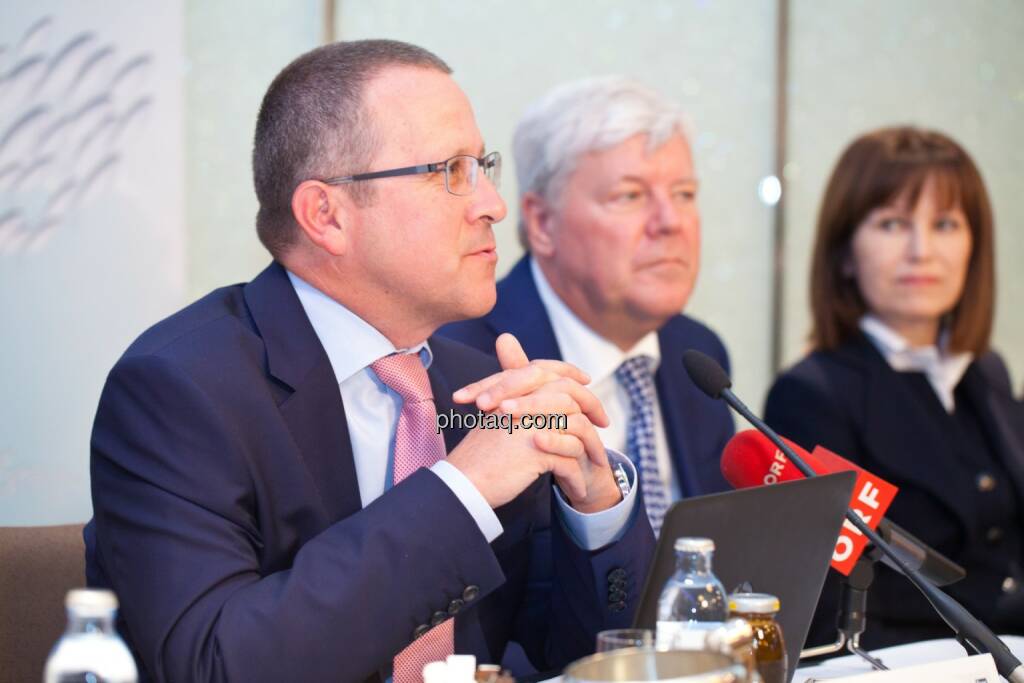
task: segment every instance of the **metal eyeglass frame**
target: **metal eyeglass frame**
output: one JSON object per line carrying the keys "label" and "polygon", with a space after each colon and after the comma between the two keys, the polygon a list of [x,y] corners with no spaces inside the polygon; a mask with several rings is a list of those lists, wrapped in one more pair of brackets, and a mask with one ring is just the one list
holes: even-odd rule
{"label": "metal eyeglass frame", "polygon": [[[478,158],[471,155],[456,155],[446,160],[427,164],[350,175],[325,179],[320,182],[331,185],[339,185],[368,180],[401,176],[432,173],[444,170],[445,186],[446,191],[456,196],[468,196],[475,191],[477,184],[478,172],[482,168],[485,174],[497,188],[500,182],[501,156],[499,152],[495,151]],[[477,163],[470,175],[470,191],[462,193],[453,191],[449,181],[449,168],[452,162],[462,158],[470,159]]]}

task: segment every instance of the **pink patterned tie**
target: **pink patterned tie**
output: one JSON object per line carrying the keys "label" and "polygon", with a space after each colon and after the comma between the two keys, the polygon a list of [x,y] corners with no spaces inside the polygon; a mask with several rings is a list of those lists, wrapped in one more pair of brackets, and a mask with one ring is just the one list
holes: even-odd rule
{"label": "pink patterned tie", "polygon": [[[370,366],[381,381],[401,396],[403,403],[396,430],[393,463],[393,483],[397,484],[421,467],[429,467],[445,457],[445,444],[436,429],[436,409],[427,372],[417,354],[392,354],[376,361]],[[432,661],[443,660],[454,651],[454,619],[449,618],[419,637],[398,654],[393,661],[393,683],[421,683],[423,666]]]}

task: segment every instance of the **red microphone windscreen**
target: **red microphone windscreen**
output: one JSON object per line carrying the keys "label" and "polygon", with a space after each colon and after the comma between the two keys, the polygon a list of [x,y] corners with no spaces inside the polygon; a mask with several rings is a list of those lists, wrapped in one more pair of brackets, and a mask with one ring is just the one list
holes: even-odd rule
{"label": "red microphone windscreen", "polygon": [[[721,466],[724,477],[734,488],[745,488],[803,479],[803,475],[766,436],[755,430],[746,430],[738,433],[729,441],[722,453]],[[819,446],[810,454],[789,440],[782,437],[783,441],[817,474],[822,475],[848,470],[856,471],[858,476],[849,506],[872,529],[876,528],[896,493],[896,487],[839,456]],[[831,566],[845,575],[849,574],[867,542],[866,537],[846,521],[839,535]]]}
{"label": "red microphone windscreen", "polygon": [[[737,432],[722,451],[721,468],[724,478],[735,488],[745,488],[801,479],[805,476],[784,456],[768,438],[756,430],[751,429]],[[816,472],[820,473],[815,459],[798,445],[783,437],[783,441]]]}

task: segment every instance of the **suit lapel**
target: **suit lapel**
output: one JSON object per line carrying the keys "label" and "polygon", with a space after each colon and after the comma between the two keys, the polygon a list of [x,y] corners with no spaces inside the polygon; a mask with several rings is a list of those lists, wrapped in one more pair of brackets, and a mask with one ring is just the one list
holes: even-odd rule
{"label": "suit lapel", "polygon": [[245,287],[245,299],[266,350],[267,372],[290,393],[280,404],[281,411],[330,520],[335,521],[360,511],[361,504],[350,438],[339,388],[328,358],[299,301],[283,267],[274,262]]}
{"label": "suit lapel", "polygon": [[661,352],[661,359],[655,378],[662,418],[673,466],[684,498],[702,493],[704,489],[690,451],[688,434],[697,434],[701,428],[699,421],[704,412],[695,404],[693,392],[686,389],[692,386],[692,382],[684,373],[682,364],[676,361],[675,355],[681,352],[671,341],[663,328],[659,333],[659,344]]}
{"label": "suit lapel", "polygon": [[[840,351],[865,369],[864,424],[861,432],[870,452],[900,478],[908,480],[928,491],[937,499],[944,502],[971,499],[974,494],[972,478],[956,476],[962,469],[952,445],[944,439],[919,399],[867,339],[862,339],[860,344]],[[963,521],[967,529],[975,528],[975,511],[964,506],[951,507],[954,514]]]}
{"label": "suit lapel", "polygon": [[[438,415],[450,413],[464,413],[475,412],[474,406],[457,405],[451,400],[451,395],[457,387],[451,387],[443,375],[443,371],[439,366],[438,359],[435,354],[435,361],[428,370],[428,375],[433,393],[436,410]],[[449,428],[442,431],[446,453],[450,453],[466,434],[466,430],[461,428]]]}
{"label": "suit lapel", "polygon": [[541,300],[531,273],[529,256],[524,256],[498,285],[498,297],[496,307],[484,318],[495,333],[510,332],[517,337],[529,358],[562,359],[561,353],[549,318]]}

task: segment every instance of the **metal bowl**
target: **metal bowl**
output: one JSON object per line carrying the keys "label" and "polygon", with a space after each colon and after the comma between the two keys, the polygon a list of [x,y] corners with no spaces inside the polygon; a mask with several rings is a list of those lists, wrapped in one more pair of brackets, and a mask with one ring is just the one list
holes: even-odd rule
{"label": "metal bowl", "polygon": [[628,648],[593,655],[576,661],[566,668],[563,677],[563,683],[637,683],[655,681],[687,683],[748,683],[746,669],[727,655],[703,651],[657,651],[645,648]]}

